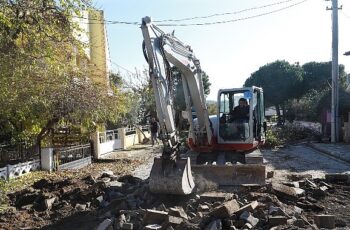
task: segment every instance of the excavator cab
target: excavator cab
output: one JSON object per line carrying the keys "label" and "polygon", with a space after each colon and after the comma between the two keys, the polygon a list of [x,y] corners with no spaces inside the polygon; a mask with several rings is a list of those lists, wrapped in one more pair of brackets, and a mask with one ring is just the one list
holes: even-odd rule
{"label": "excavator cab", "polygon": [[247,88],[231,89],[223,89],[218,92],[218,121],[219,119],[217,130],[218,144],[240,144],[257,145],[260,143],[265,141],[264,117],[265,117],[264,111],[263,92],[261,88],[255,87],[245,87]]}

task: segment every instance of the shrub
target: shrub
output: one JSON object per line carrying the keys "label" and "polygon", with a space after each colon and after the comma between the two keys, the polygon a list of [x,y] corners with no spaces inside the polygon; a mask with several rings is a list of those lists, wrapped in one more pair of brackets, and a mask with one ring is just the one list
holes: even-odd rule
{"label": "shrub", "polygon": [[321,136],[321,133],[313,129],[297,125],[290,124],[279,127],[273,127],[266,132],[266,138],[265,147],[269,147],[272,148],[276,147],[295,143],[302,140],[306,141],[319,140],[320,140]]}

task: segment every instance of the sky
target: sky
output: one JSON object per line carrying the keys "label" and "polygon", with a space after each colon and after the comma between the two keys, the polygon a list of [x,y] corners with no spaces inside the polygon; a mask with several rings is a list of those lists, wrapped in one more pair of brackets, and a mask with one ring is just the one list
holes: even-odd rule
{"label": "sky", "polygon": [[[201,26],[188,26],[180,27],[170,26],[160,27],[165,32],[171,32],[175,29],[175,36],[185,43],[191,46],[200,62],[203,70],[208,74],[211,84],[211,92],[207,99],[216,100],[218,90],[222,88],[233,88],[242,87],[246,79],[263,65],[279,60],[286,60],[292,64],[298,62],[302,64],[312,61],[322,62],[332,60],[332,24],[331,11],[325,9],[331,6],[331,1],[317,0],[216,0],[126,0],[94,0],[94,6],[104,11],[105,19],[111,21],[141,22],[142,17],[149,16],[154,20],[179,19],[217,14],[230,13],[225,15],[194,20],[166,23],[197,23],[235,20],[235,22]],[[142,32],[138,25],[112,24],[106,24],[112,69],[119,72],[123,75],[128,75],[136,70],[141,71],[148,67],[142,52]],[[338,0],[338,5],[343,7],[339,12],[339,64],[345,65],[346,72],[350,72],[350,57],[342,54],[350,50],[350,1]],[[250,19],[243,19],[248,17],[255,17]],[[244,11],[240,13],[233,12]]]}

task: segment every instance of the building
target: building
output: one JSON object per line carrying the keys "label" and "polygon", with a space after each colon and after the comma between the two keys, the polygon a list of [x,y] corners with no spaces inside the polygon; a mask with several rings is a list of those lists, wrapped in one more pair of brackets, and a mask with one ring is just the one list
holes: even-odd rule
{"label": "building", "polygon": [[82,16],[73,17],[73,21],[78,25],[78,27],[75,32],[75,37],[79,40],[84,44],[84,54],[76,54],[76,62],[78,66],[82,67],[86,67],[86,69],[89,73],[89,78],[93,80],[94,82],[103,86],[106,86],[108,91],[110,85],[109,82],[110,61],[108,43],[106,27],[104,21],[104,15],[103,11],[90,9],[90,10],[82,12]]}

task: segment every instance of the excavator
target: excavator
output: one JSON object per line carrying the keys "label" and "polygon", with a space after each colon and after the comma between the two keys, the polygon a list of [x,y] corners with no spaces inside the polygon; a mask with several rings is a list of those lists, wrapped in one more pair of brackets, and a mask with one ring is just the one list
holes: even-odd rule
{"label": "excavator", "polygon": [[[200,62],[196,57],[190,46],[186,45],[171,33],[167,34],[153,23],[151,17],[143,17],[141,27],[143,37],[143,54],[149,66],[149,73],[155,98],[156,110],[162,134],[163,148],[162,155],[154,159],[154,163],[151,170],[149,182],[150,191],[154,193],[184,195],[191,194],[198,183],[213,183],[218,186],[237,186],[247,184],[261,185],[265,184],[265,167],[261,153],[258,147],[265,142],[266,123],[263,96],[263,90],[258,87],[252,87],[221,89],[218,92],[217,103],[217,114],[209,116],[204,92]],[[189,124],[188,145],[191,149],[185,153],[179,151],[181,144],[175,122],[172,89],[173,81],[171,71],[172,66],[178,67],[182,75],[182,83],[186,107],[186,111],[182,111],[183,117],[187,119]],[[240,107],[244,107],[245,114],[237,117],[236,109]],[[196,116],[191,116],[194,110]]]}

